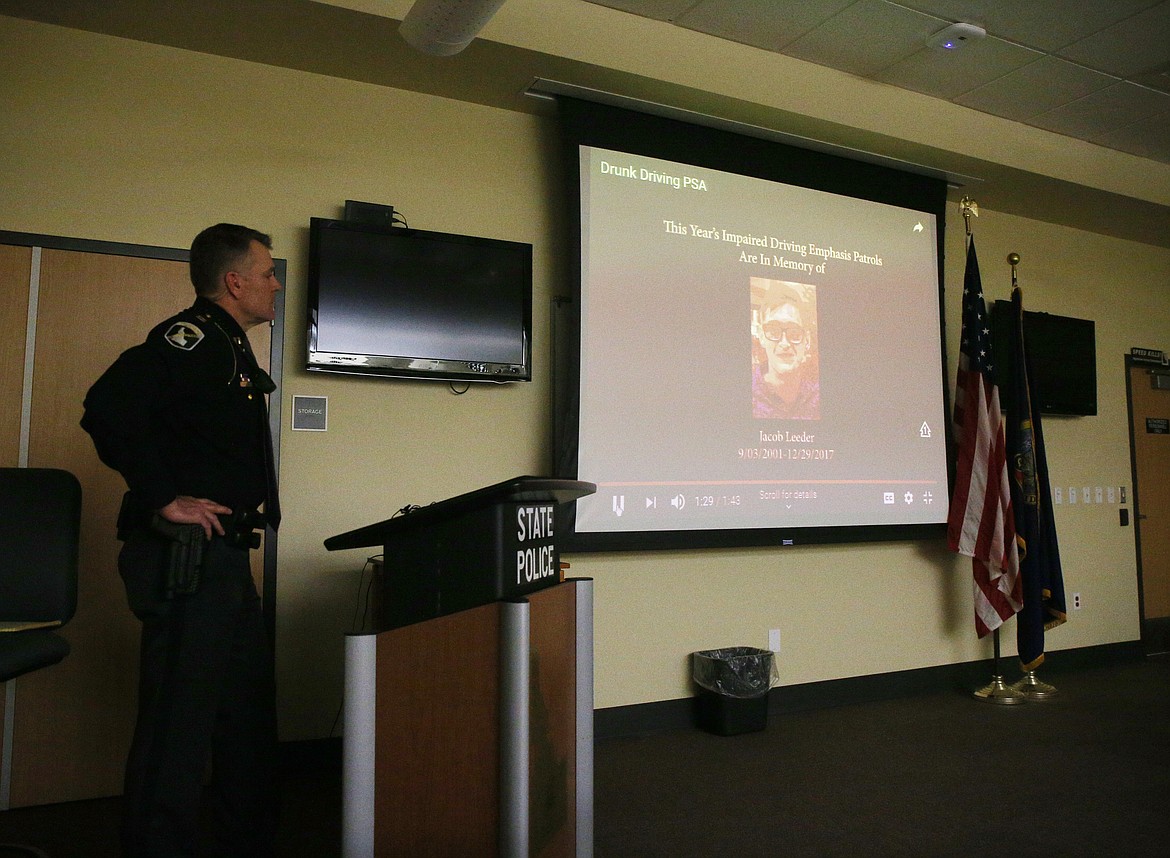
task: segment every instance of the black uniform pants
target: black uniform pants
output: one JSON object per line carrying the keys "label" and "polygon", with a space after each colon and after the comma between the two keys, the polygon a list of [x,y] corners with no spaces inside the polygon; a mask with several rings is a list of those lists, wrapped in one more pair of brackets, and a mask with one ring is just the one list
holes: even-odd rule
{"label": "black uniform pants", "polygon": [[215,854],[259,858],[272,854],[276,815],[274,758],[276,729],[273,664],[246,550],[236,549],[217,536],[207,545],[198,592],[164,601],[160,592],[167,541],[148,530],[129,535],[118,560],[131,608],[142,622],[138,715],[125,775],[123,842],[126,858],[166,858],[195,855],[200,841],[199,826],[203,779],[210,759]]}

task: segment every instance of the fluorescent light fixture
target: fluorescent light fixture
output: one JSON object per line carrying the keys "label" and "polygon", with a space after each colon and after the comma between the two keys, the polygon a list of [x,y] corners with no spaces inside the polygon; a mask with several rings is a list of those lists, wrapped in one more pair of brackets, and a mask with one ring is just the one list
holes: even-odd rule
{"label": "fluorescent light fixture", "polygon": [[459,53],[469,44],[503,4],[504,0],[416,0],[399,27],[399,32],[408,44],[421,52],[437,56],[449,56]]}
{"label": "fluorescent light fixture", "polygon": [[973,24],[958,22],[947,27],[930,37],[927,41],[927,45],[935,50],[952,51],[958,50],[969,43],[983,39],[986,35],[986,30]]}

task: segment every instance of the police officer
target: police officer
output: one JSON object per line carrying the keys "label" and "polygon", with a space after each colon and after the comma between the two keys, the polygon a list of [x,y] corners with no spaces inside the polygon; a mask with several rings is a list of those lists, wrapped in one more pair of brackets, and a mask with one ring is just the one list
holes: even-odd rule
{"label": "police officer", "polygon": [[138,715],[125,775],[123,842],[126,856],[188,856],[197,850],[203,777],[210,758],[215,837],[220,854],[248,856],[272,855],[275,820],[274,761],[276,730],[273,660],[248,559],[262,507],[270,527],[279,524],[279,510],[264,396],[276,387],[253,356],[245,331],[275,318],[274,297],[279,288],[268,235],[243,226],[220,223],[201,232],[190,247],[190,276],[197,296],[192,306],[156,326],[141,344],[125,351],[88,391],[81,425],[91,436],[101,460],[124,476],[128,489],[119,518],[119,565],[130,607],[142,624]]}

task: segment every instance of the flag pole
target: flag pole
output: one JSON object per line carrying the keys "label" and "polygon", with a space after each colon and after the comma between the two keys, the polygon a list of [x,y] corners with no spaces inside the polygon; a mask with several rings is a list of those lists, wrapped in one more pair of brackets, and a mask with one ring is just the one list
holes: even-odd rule
{"label": "flag pole", "polygon": [[[1025,702],[1025,697],[1007,686],[1004,682],[1000,667],[1000,633],[998,625],[993,631],[993,675],[989,684],[972,693],[975,698],[1000,705],[1011,705]],[[978,204],[969,196],[964,196],[960,202],[960,209],[964,219],[966,236],[969,248],[972,238],[971,218],[980,216]]]}
{"label": "flag pole", "polygon": [[[1018,681],[1010,686],[1011,690],[1029,701],[1040,702],[1048,700],[1057,694],[1057,689],[1053,686],[1038,679],[1034,668],[1024,671],[1024,676]],[[1011,269],[1011,279],[1013,295],[1018,288],[1017,268],[1021,258],[1018,253],[1013,252],[1006,257]]]}

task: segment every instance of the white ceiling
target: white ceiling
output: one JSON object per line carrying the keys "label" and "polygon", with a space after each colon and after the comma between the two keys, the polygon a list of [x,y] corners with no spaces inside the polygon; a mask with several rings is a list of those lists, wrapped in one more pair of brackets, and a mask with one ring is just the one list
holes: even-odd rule
{"label": "white ceiling", "polygon": [[[804,60],[1138,156],[1170,164],[1170,0],[835,0],[588,0],[593,3]],[[957,21],[983,27],[987,36],[951,53],[926,46],[928,38]]]}

